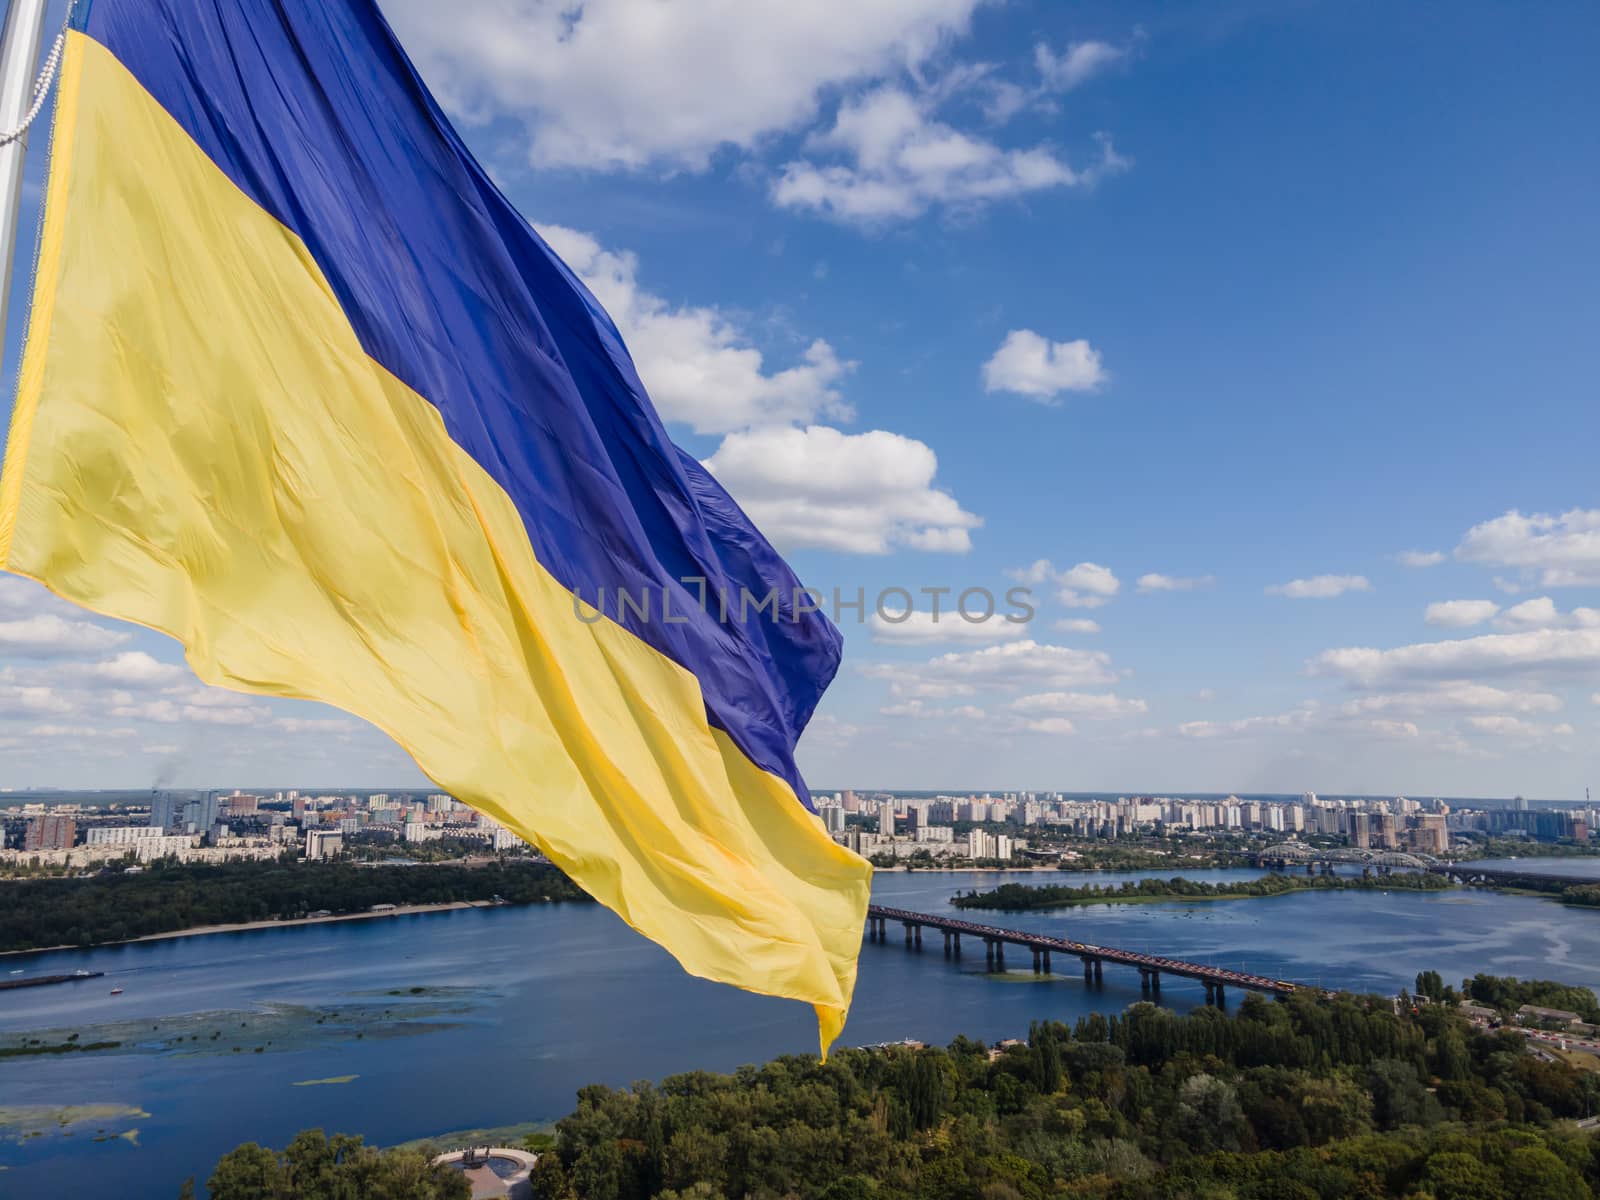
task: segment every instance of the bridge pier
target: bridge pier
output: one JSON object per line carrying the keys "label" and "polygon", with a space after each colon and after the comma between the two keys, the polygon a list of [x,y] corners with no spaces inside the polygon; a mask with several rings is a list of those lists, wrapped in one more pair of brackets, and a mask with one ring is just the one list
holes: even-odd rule
{"label": "bridge pier", "polygon": [[1293,985],[1240,971],[1224,971],[1213,965],[1160,959],[1155,956],[1048,937],[1032,932],[977,924],[947,917],[873,905],[867,914],[866,933],[868,940],[886,942],[888,921],[902,923],[907,950],[921,949],[924,925],[943,934],[943,947],[946,960],[961,956],[961,931],[982,939],[988,972],[1004,973],[1006,943],[1031,951],[1035,975],[1052,976],[1052,949],[1081,960],[1086,988],[1102,984],[1105,960],[1102,955],[1111,954],[1113,962],[1138,969],[1144,998],[1159,1001],[1162,969],[1155,964],[1171,961],[1170,969],[1203,985],[1206,1003],[1225,1007],[1224,978],[1234,985],[1273,994],[1282,999],[1295,990]]}
{"label": "bridge pier", "polygon": [[1309,861],[1305,865],[1305,873],[1308,875],[1314,875],[1316,868],[1315,862]]}

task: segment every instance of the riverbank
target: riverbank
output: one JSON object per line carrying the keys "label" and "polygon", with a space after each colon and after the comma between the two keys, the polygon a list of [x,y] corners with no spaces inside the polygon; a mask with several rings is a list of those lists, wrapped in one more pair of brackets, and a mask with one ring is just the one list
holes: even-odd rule
{"label": "riverbank", "polygon": [[441,911],[453,905],[504,902],[512,905],[561,901],[590,902],[589,897],[551,865],[515,860],[474,866],[444,864],[427,866],[385,865],[357,867],[339,862],[245,862],[203,866],[159,862],[140,872],[113,872],[85,879],[34,879],[6,885],[6,920],[0,923],[0,951],[30,951],[48,947],[85,947],[126,943],[161,935],[193,936],[196,930],[233,931],[274,926],[292,921],[326,919],[325,915],[360,916],[387,911]]}
{"label": "riverbank", "polygon": [[981,909],[1008,912],[1042,911],[1101,904],[1142,904],[1271,898],[1317,891],[1381,891],[1440,892],[1456,886],[1439,876],[1420,874],[1350,877],[1327,875],[1302,877],[1271,874],[1247,882],[1219,883],[1194,882],[1180,877],[1144,880],[1114,889],[1091,885],[1076,887],[1056,885],[1040,887],[1006,883],[986,892],[952,896],[951,903],[957,909]]}
{"label": "riverbank", "polygon": [[56,951],[106,947],[182,938],[382,918],[497,906],[495,901],[455,901],[430,904],[398,905],[379,911],[206,925],[118,940],[95,943],[90,947],[64,945],[5,951],[0,951],[0,958],[49,953]]}

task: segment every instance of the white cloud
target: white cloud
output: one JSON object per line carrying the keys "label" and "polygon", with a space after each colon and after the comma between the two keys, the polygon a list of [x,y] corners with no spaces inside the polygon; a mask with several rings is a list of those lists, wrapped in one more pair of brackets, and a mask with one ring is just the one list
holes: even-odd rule
{"label": "white cloud", "polygon": [[933,207],[967,210],[1039,190],[1090,185],[1130,164],[1114,150],[1109,138],[1098,134],[1099,158],[1087,168],[1075,169],[1047,146],[1007,150],[987,140],[960,131],[933,117],[931,97],[914,95],[898,86],[885,85],[841,103],[831,130],[810,136],[805,149],[814,157],[788,162],[772,185],[771,198],[779,207],[808,210],[845,223],[872,226],[919,216]]}
{"label": "white cloud", "polygon": [[871,678],[881,678],[889,681],[891,696],[900,699],[947,699],[952,697],[973,695],[977,689],[972,684],[893,674],[898,670],[907,669],[893,667],[888,664],[870,664],[862,669],[862,674]]}
{"label": "white cloud", "polygon": [[982,371],[985,391],[1004,391],[1028,396],[1047,404],[1058,403],[1060,393],[1068,391],[1092,391],[1108,379],[1099,354],[1085,339],[1053,343],[1032,330],[1011,330],[994,354],[983,364]]}
{"label": "white cloud", "polygon": [[1471,528],[1455,550],[1457,558],[1493,566],[1518,568],[1528,575],[1536,575],[1542,587],[1600,586],[1600,509],[1573,509],[1559,515],[1538,513],[1527,515],[1515,510]]}
{"label": "white cloud", "polygon": [[1501,689],[1487,685],[1463,682],[1452,682],[1417,690],[1364,696],[1347,702],[1341,710],[1350,715],[1368,715],[1378,713],[1401,713],[1417,715],[1445,712],[1551,713],[1561,710],[1562,702],[1556,695],[1546,692]]}
{"label": "white cloud", "polygon": [[1014,712],[1024,714],[1076,715],[1081,716],[1111,718],[1143,714],[1148,711],[1148,703],[1142,699],[1121,697],[1113,693],[1049,692],[1025,695],[1013,701],[1009,707]]}
{"label": "white cloud", "polygon": [[1137,590],[1144,593],[1155,592],[1178,592],[1195,590],[1211,586],[1215,581],[1214,576],[1175,577],[1157,573],[1147,573],[1137,580]]}
{"label": "white cloud", "polygon": [[919,64],[949,39],[964,32],[977,0],[876,0],[868,4],[828,0],[716,0],[666,5],[657,0],[479,0],[467,5],[440,4],[437,0],[385,0],[384,9],[445,106],[469,121],[509,115],[525,122],[535,165],[636,169],[651,164],[703,169],[720,146],[755,147],[765,136],[811,123],[823,91]]}
{"label": "white cloud", "polygon": [[1399,553],[1394,556],[1397,562],[1404,566],[1411,568],[1426,568],[1435,566],[1444,562],[1447,557],[1443,552],[1431,551],[1408,550]]}
{"label": "white cloud", "polygon": [[[991,642],[1020,638],[1025,631],[1025,623],[1008,621],[998,613],[987,620],[969,621],[956,612],[941,610],[937,618],[930,611],[911,611],[887,621],[881,613],[873,612],[868,622],[873,642],[881,644],[921,644],[943,642]],[[981,610],[974,609],[974,616]]]}
{"label": "white cloud", "polygon": [[1054,628],[1065,632],[1091,635],[1100,633],[1103,629],[1097,621],[1085,618],[1063,618],[1054,622]]}
{"label": "white cloud", "polygon": [[108,628],[86,620],[71,620],[52,614],[42,614],[10,621],[0,621],[0,648],[21,655],[38,657],[99,652],[124,643],[132,636],[127,632]]}
{"label": "white cloud", "polygon": [[1280,595],[1291,598],[1331,598],[1353,591],[1367,592],[1372,590],[1370,582],[1363,576],[1322,575],[1306,579],[1298,579],[1282,584],[1269,586],[1264,590],[1269,594]]}
{"label": "white cloud", "polygon": [[1486,715],[1466,717],[1463,724],[1475,732],[1501,737],[1512,737],[1532,740],[1571,735],[1574,731],[1572,725],[1564,723],[1549,727],[1536,725],[1518,718],[1506,715]]}
{"label": "white cloud", "polygon": [[1041,558],[1026,567],[1007,570],[1005,575],[1024,585],[1035,586],[1053,579],[1056,572],[1050,560]]}
{"label": "white cloud", "polygon": [[315,733],[352,734],[364,728],[363,724],[355,720],[346,718],[316,718],[278,717],[271,721],[271,728],[292,734]]}
{"label": "white cloud", "polygon": [[1045,734],[1053,736],[1070,736],[1076,734],[1076,727],[1070,719],[1062,717],[1047,717],[1034,719],[1025,719],[1018,722],[1019,731]]}
{"label": "white cloud", "polygon": [[1093,608],[1100,607],[1110,602],[1120,589],[1120,582],[1109,568],[1085,561],[1059,574],[1056,580],[1060,587],[1056,597],[1063,605],[1075,608]]}
{"label": "white cloud", "polygon": [[1591,695],[1590,699],[1592,704],[1600,707],[1600,692],[1596,692]]}
{"label": "white cloud", "polygon": [[1118,679],[1108,654],[1102,651],[1088,651],[1024,640],[975,650],[948,653],[921,664],[868,664],[861,669],[865,677],[888,681],[897,694],[927,696],[957,694],[984,687],[1007,688],[1043,687],[1064,689],[1112,683]]}
{"label": "white cloud", "polygon": [[6,678],[0,681],[0,716],[23,716],[62,715],[75,712],[78,706],[49,686],[17,684]]}
{"label": "white cloud", "polygon": [[985,711],[979,707],[968,705],[945,708],[926,705],[922,700],[915,699],[884,707],[879,710],[882,715],[923,719],[945,719],[980,720],[985,717]]}
{"label": "white cloud", "polygon": [[1283,714],[1249,717],[1226,721],[1201,720],[1185,722],[1179,725],[1178,731],[1181,736],[1193,739],[1210,739],[1240,736],[1265,731],[1297,729],[1306,726],[1315,714],[1314,708],[1305,707]]}
{"label": "white cloud", "polygon": [[1458,628],[1467,627],[1483,623],[1500,611],[1500,607],[1496,602],[1485,600],[1452,600],[1428,604],[1424,614],[1424,620],[1428,625]]}
{"label": "white cloud", "polygon": [[1600,630],[1549,630],[1516,633],[1492,634],[1465,639],[1408,645],[1388,650],[1365,647],[1336,648],[1321,653],[1308,663],[1311,673],[1338,676],[1359,685],[1369,687],[1423,681],[1472,679],[1487,676],[1528,676],[1593,672],[1600,669]]}
{"label": "white cloud", "polygon": [[1546,596],[1530,599],[1505,610],[1495,623],[1500,627],[1513,630],[1520,629],[1557,627],[1574,628],[1600,628],[1600,610],[1584,607],[1575,608],[1568,613],[1561,613],[1552,599]]}
{"label": "white cloud", "polygon": [[1265,734],[1304,734],[1312,732],[1344,738],[1391,740],[1419,738],[1423,733],[1414,722],[1389,719],[1354,716],[1340,712],[1331,713],[1320,710],[1315,703],[1309,702],[1288,712],[1266,716],[1255,716],[1226,721],[1203,720],[1186,722],[1177,727],[1182,737],[1199,740],[1254,737]]}
{"label": "white cloud", "polygon": [[[33,726],[26,731],[30,737],[57,739],[62,738],[91,738],[103,736],[100,730],[92,726],[80,725],[67,725],[46,723]],[[110,731],[113,736],[122,731]]]}
{"label": "white cloud", "polygon": [[0,611],[11,613],[36,613],[43,605],[55,602],[55,598],[41,586],[22,578],[14,576],[0,576]]}
{"label": "white cloud", "polygon": [[271,720],[273,711],[254,698],[220,688],[196,686],[183,689],[169,689],[164,698],[138,702],[127,696],[125,702],[113,704],[109,709],[110,716],[166,724],[189,723],[224,726],[241,726],[263,724]]}
{"label": "white cloud", "polygon": [[1042,42],[1035,47],[1035,60],[1043,86],[1051,90],[1065,92],[1080,86],[1128,56],[1128,51],[1101,41],[1084,41],[1070,44],[1063,53],[1057,54]]}
{"label": "white cloud", "polygon": [[186,667],[161,662],[143,651],[125,651],[109,659],[94,663],[65,665],[57,669],[61,676],[74,682],[121,687],[164,687],[192,681],[194,677]]}
{"label": "white cloud", "polygon": [[683,422],[699,433],[718,434],[751,426],[813,420],[820,415],[848,421],[854,415],[836,387],[855,364],[840,360],[827,341],[815,339],[802,351],[796,364],[775,372],[768,370],[762,352],[717,308],[676,307],[638,285],[638,261],[632,253],[608,251],[590,234],[546,224],[539,230],[553,248],[594,293],[618,327],[650,396],[664,420]]}
{"label": "white cloud", "polygon": [[829,427],[813,426],[802,429],[765,429],[730,434],[705,464],[770,539],[784,548],[817,547],[864,554],[882,554],[897,546],[926,550],[964,552],[970,548],[970,530],[982,524],[981,519],[963,510],[950,494],[932,486],[938,463],[934,452],[922,442],[882,430],[850,435]]}
{"label": "white cloud", "polygon": [[1007,576],[1024,585],[1035,586],[1048,582],[1058,585],[1057,599],[1066,606],[1076,608],[1096,608],[1107,604],[1119,592],[1121,583],[1110,568],[1091,562],[1081,562],[1072,567],[1058,570],[1048,559],[1039,559],[1029,566],[1006,571]]}

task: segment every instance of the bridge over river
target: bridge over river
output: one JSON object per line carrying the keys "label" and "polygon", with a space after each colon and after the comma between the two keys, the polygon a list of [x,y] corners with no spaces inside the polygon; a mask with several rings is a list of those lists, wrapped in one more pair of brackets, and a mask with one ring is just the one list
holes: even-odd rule
{"label": "bridge over river", "polygon": [[1105,962],[1134,967],[1140,972],[1142,990],[1159,994],[1162,974],[1192,978],[1204,984],[1208,1003],[1223,1004],[1226,986],[1285,996],[1301,991],[1323,994],[1308,985],[1177,959],[1088,944],[1057,937],[872,904],[868,911],[868,940],[885,941],[888,921],[904,925],[906,947],[921,950],[923,928],[942,931],[946,958],[960,956],[962,935],[983,940],[988,963],[1003,970],[1005,948],[1009,945],[1031,952],[1035,972],[1049,973],[1051,953],[1070,955],[1081,960],[1086,980],[1100,980]]}

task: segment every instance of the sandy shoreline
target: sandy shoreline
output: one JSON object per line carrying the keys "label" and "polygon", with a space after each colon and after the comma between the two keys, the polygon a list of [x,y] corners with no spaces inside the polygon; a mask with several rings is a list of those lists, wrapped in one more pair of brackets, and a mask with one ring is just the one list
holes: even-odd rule
{"label": "sandy shoreline", "polygon": [[96,943],[84,947],[65,945],[20,950],[0,951],[0,957],[47,953],[62,950],[91,949],[168,939],[359,920],[497,906],[493,901],[458,901],[432,904],[402,905],[376,912],[365,912],[290,919],[273,919],[242,923],[199,926],[115,941]]}

